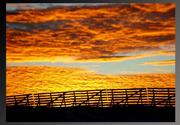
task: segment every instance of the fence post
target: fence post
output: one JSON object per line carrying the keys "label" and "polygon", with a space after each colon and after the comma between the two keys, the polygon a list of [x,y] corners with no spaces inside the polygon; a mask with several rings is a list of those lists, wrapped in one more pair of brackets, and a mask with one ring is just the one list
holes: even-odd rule
{"label": "fence post", "polygon": [[14,96],[15,104],[16,107],[18,104],[16,98],[16,96]]}
{"label": "fence post", "polygon": [[101,106],[103,107],[102,94],[102,90],[100,90],[100,98]]}
{"label": "fence post", "polygon": [[140,89],[140,94],[141,100],[141,104],[143,104],[142,97],[142,89]]}
{"label": "fence post", "polygon": [[170,95],[169,88],[167,89],[168,91],[168,101],[167,99],[168,103],[168,106],[170,106],[170,100],[171,102],[170,97]]}
{"label": "fence post", "polygon": [[108,96],[107,89],[104,91],[106,91],[107,103],[109,101]]}
{"label": "fence post", "polygon": [[86,106],[89,106],[89,95],[87,90],[87,97]]}
{"label": "fence post", "polygon": [[147,101],[148,106],[150,104],[149,101],[149,92],[147,87],[146,89]]}
{"label": "fence post", "polygon": [[139,98],[137,103],[138,105],[140,100],[142,105],[142,89],[140,89],[140,93]]}
{"label": "fence post", "polygon": [[114,104],[114,94],[113,96],[114,92],[113,94],[113,88],[111,91],[112,97],[111,102],[111,106],[115,105]]}
{"label": "fence post", "polygon": [[65,96],[65,92],[63,92],[63,101],[66,108],[66,106]]}
{"label": "fence post", "polygon": [[73,106],[76,106],[76,98],[75,91],[73,92],[74,96],[74,101]]}
{"label": "fence post", "polygon": [[127,89],[125,89],[126,99],[126,100],[125,104],[128,105],[128,98]]}
{"label": "fence post", "polygon": [[50,95],[50,100],[51,98],[49,106],[51,107],[52,106],[53,108],[53,102],[51,92]]}
{"label": "fence post", "polygon": [[154,87],[153,90],[153,100],[152,101],[154,107],[156,103],[155,102],[155,96]]}
{"label": "fence post", "polygon": [[26,106],[29,106],[29,97],[28,99],[29,95],[26,96],[27,99]]}
{"label": "fence post", "polygon": [[34,93],[32,93],[33,105],[33,107],[37,106],[35,104]]}
{"label": "fence post", "polygon": [[38,92],[38,104],[36,105],[40,106],[40,97]]}

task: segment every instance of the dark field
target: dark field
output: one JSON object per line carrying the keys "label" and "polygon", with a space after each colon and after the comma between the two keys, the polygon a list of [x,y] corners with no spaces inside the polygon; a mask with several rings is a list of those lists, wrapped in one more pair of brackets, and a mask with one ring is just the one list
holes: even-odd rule
{"label": "dark field", "polygon": [[175,122],[175,88],[147,88],[149,89],[141,88],[132,88],[130,89],[120,89],[98,90],[74,91],[70,92],[48,93],[38,93],[33,95],[29,94],[27,95],[9,96],[6,98],[7,110],[7,121],[16,122],[66,122],[101,122]]}
{"label": "dark field", "polygon": [[116,106],[103,108],[87,107],[70,107],[62,108],[56,107],[58,108],[38,107],[34,108],[30,107],[19,107],[21,106],[15,107],[7,107],[7,112],[6,116],[7,118],[7,122],[66,122],[97,122],[175,122],[175,108],[173,107],[157,107],[141,105],[130,105],[126,106]]}

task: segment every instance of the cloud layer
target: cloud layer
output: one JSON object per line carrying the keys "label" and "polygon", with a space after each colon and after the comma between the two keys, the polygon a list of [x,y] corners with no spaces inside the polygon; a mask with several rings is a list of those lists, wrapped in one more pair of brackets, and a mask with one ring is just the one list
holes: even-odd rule
{"label": "cloud layer", "polygon": [[174,61],[176,60],[161,60],[163,61],[159,61],[147,62],[142,65],[146,65],[159,66],[172,66],[170,65],[174,66],[176,62]]}
{"label": "cloud layer", "polygon": [[149,52],[148,56],[154,53],[164,53],[164,55],[171,53],[174,57],[175,53],[175,4],[161,3],[163,4],[124,4],[112,5],[90,6],[62,6],[45,9],[32,9],[7,12],[7,62],[28,61],[63,61],[67,62],[78,61],[106,61],[130,59],[141,57],[143,55],[136,54],[132,56],[127,56],[128,53]]}
{"label": "cloud layer", "polygon": [[6,73],[7,82],[6,87],[6,95],[29,94],[34,93],[49,92],[53,92],[83,90],[99,89],[124,88],[137,88],[146,87],[144,88],[151,87],[156,88],[167,87],[175,87],[175,74],[150,74],[128,75],[103,75],[97,74],[93,72],[79,68],[51,67],[42,66],[44,67],[34,66],[23,66],[19,67],[8,67]]}

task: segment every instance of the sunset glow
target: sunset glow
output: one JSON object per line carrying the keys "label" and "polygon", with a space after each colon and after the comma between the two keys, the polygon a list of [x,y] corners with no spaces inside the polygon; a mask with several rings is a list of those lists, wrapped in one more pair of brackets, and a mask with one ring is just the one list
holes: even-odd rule
{"label": "sunset glow", "polygon": [[14,67],[12,68],[7,68],[7,81],[8,79],[7,87],[7,91],[6,89],[7,95],[9,95],[34,93],[47,92],[59,92],[63,91],[82,90],[104,89],[123,88],[136,88],[159,87],[163,87],[161,88],[168,87],[175,87],[175,75],[173,74],[149,74],[127,75],[103,75],[94,73],[94,72],[76,68],[53,67]]}
{"label": "sunset glow", "polygon": [[77,5],[79,4],[7,4],[7,14],[6,19],[7,23],[6,36],[6,54],[7,70],[6,91],[7,95],[44,92],[61,91],[94,89],[113,88],[168,87],[175,87],[175,38],[176,30],[175,11],[176,5],[173,3],[160,3],[156,4],[152,3],[130,4],[97,4]]}

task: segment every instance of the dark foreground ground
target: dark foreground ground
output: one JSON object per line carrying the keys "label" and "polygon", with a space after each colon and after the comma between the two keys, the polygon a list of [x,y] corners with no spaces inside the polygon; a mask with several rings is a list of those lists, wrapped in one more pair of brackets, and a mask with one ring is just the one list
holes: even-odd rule
{"label": "dark foreground ground", "polygon": [[91,122],[89,121],[96,122],[147,122],[175,122],[175,108],[173,107],[152,107],[140,105],[135,105],[137,106],[129,106],[127,107],[123,106],[119,106],[104,108],[83,107],[74,107],[58,108],[38,107],[34,108],[30,107],[7,107],[7,111],[6,116],[7,122],[66,122],[64,121],[71,122]]}

